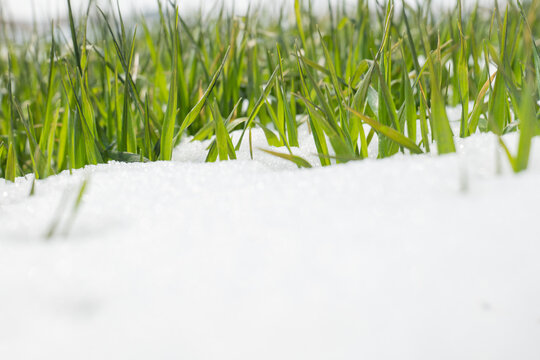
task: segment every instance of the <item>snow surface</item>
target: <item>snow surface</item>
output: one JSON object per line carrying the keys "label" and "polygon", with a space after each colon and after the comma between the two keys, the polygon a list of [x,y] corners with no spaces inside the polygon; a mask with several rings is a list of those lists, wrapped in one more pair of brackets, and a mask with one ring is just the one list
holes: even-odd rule
{"label": "snow surface", "polygon": [[[502,359],[538,360],[540,356],[540,232],[537,209],[540,203],[540,143],[535,140],[530,170],[520,175],[511,174],[492,134],[479,134],[465,140],[457,140],[458,154],[439,157],[398,155],[385,160],[372,160],[301,171],[289,163],[256,150],[251,162],[245,142],[240,154],[242,160],[210,164],[202,163],[204,144],[184,141],[175,152],[175,161],[145,164],[110,163],[61,174],[36,183],[36,194],[30,198],[31,177],[17,179],[16,184],[0,183],[0,359],[407,359]],[[43,238],[61,203],[71,205],[84,178],[89,178],[89,187],[69,235],[47,240]],[[295,151],[315,163],[313,143],[304,127],[301,132],[302,147]],[[254,146],[267,148],[262,132],[253,131]],[[515,150],[518,137],[514,133],[503,138]]]}

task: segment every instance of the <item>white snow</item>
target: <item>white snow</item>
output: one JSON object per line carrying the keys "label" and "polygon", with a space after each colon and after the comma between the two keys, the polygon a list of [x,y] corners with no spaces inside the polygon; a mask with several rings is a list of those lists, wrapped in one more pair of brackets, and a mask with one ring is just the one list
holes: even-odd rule
{"label": "white snow", "polygon": [[[398,155],[387,160],[368,160],[306,171],[256,150],[251,162],[245,142],[238,161],[202,164],[204,144],[184,142],[175,151],[176,161],[146,164],[111,163],[62,174],[36,183],[36,194],[30,198],[31,177],[17,179],[15,184],[0,182],[0,359],[372,359],[383,360],[506,359],[535,360],[540,358],[540,232],[537,209],[540,202],[540,143],[535,140],[530,169],[521,175],[511,174],[493,136],[480,134],[458,142],[458,154],[439,157]],[[81,182],[89,177],[89,187],[70,234],[47,241],[44,236],[64,196],[70,208]],[[297,152],[316,164],[311,140],[305,128],[301,131],[302,147]],[[254,147],[267,147],[261,132],[253,131]],[[517,134],[504,136],[511,149],[516,149]]]}

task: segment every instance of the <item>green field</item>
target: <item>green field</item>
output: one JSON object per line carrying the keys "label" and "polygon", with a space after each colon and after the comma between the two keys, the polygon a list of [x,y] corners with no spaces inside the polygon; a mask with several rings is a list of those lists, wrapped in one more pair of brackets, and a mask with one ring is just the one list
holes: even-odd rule
{"label": "green field", "polygon": [[[378,137],[377,158],[385,158],[400,152],[415,154],[435,151],[439,154],[455,152],[454,136],[467,137],[478,132],[492,132],[498,135],[520,131],[518,151],[513,154],[500,139],[500,143],[516,173],[527,168],[532,138],[539,134],[540,62],[540,2],[536,0],[488,9],[477,6],[463,9],[458,1],[453,11],[435,12],[429,4],[417,7],[391,2],[372,8],[360,0],[354,8],[330,4],[324,16],[313,10],[308,1],[296,1],[293,9],[282,8],[277,16],[267,17],[263,8],[254,8],[244,16],[233,16],[225,7],[207,16],[179,13],[171,3],[162,3],[157,17],[128,19],[117,13],[105,13],[90,3],[86,14],[70,14],[68,26],[60,27],[51,24],[49,32],[29,32],[1,19],[0,44],[0,177],[12,181],[18,176],[33,173],[38,180],[63,171],[114,160],[128,162],[170,160],[174,147],[183,141],[213,139],[207,150],[207,161],[235,159],[243,137],[250,137],[252,128],[262,128],[269,144],[283,149],[272,153],[304,167],[312,167],[308,161],[295,155],[299,126],[307,122],[322,166],[367,158],[369,142]],[[450,125],[446,108],[462,104],[460,127]],[[241,140],[233,143],[230,132],[241,129]]]}

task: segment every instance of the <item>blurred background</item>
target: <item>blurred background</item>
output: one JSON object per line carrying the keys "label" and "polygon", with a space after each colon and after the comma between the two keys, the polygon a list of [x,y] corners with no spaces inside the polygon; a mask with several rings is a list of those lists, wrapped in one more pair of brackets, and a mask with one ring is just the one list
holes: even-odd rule
{"label": "blurred background", "polygon": [[[0,1],[14,21],[31,21],[34,16],[40,19],[63,18],[67,12],[67,0],[0,0]],[[154,12],[157,8],[157,0],[118,0],[119,6],[123,14],[144,13]],[[201,8],[206,11],[215,7],[223,2],[222,0],[190,0],[188,1],[178,1],[180,11],[195,10]],[[260,2],[261,1],[239,0],[223,0],[227,5],[235,7],[239,12],[245,11],[250,3]],[[89,0],[72,0],[72,5],[77,11],[86,7]],[[92,1],[101,7],[110,8],[111,0],[94,0]],[[162,4],[168,2],[167,0],[161,0]],[[279,4],[287,1],[278,0]],[[318,4],[324,1],[316,0]],[[116,0],[111,3],[116,5]],[[350,0],[346,0],[346,2],[353,2]]]}
{"label": "blurred background", "polygon": [[[6,18],[15,22],[32,22],[34,18],[39,22],[44,22],[48,23],[51,19],[64,19],[67,13],[67,0],[0,0],[1,8],[2,6]],[[204,11],[208,11],[217,7],[223,2],[229,6],[234,8],[239,13],[243,13],[250,5],[253,6],[262,3],[270,9],[279,9],[281,4],[290,3],[291,9],[295,0],[275,0],[271,1],[257,0],[190,0],[188,1],[178,1],[181,12],[197,10],[201,8]],[[157,0],[118,0],[119,6],[123,14],[130,14],[151,13],[156,11],[157,7]],[[72,0],[72,5],[76,13],[83,10],[88,4],[88,0]],[[455,6],[455,1],[439,0],[432,0],[430,5],[436,7]],[[328,0],[311,0],[315,8],[325,9]],[[93,2],[103,8],[110,8],[111,0],[93,0]],[[358,0],[330,0],[335,3],[341,3],[354,4]],[[463,0],[464,7],[476,3],[476,0]],[[427,3],[427,1],[419,0],[406,0],[406,2],[414,4],[419,3]],[[494,0],[480,0],[480,4],[488,4]],[[402,0],[398,0],[395,4],[399,5]],[[168,0],[161,0],[163,4]],[[116,5],[116,0],[111,2]],[[375,3],[374,0],[369,1]]]}

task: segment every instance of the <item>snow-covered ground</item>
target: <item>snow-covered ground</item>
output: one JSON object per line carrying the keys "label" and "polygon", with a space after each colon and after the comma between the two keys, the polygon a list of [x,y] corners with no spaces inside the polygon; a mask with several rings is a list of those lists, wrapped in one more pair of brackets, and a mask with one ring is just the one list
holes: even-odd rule
{"label": "snow-covered ground", "polygon": [[[540,141],[535,140],[530,169],[521,175],[512,175],[493,135],[479,134],[465,140],[457,139],[458,154],[443,156],[403,156],[304,170],[256,149],[267,148],[262,132],[254,130],[255,160],[250,161],[246,143],[237,161],[204,164],[205,144],[184,142],[175,152],[175,161],[146,164],[111,163],[62,174],[36,183],[35,195],[29,196],[33,178],[19,178],[15,184],[0,182],[0,359],[154,359],[219,360],[284,359],[451,360],[540,359],[540,229],[537,210],[540,205]],[[30,0],[0,0],[22,19],[31,19]],[[81,209],[69,228],[70,209],[84,178],[89,181]],[[294,151],[316,165],[313,142],[303,127],[301,148]],[[64,0],[36,1],[39,16],[56,14]],[[120,1],[120,7],[136,10],[145,8],[146,0]],[[48,241],[44,236],[60,213],[59,235]],[[504,136],[511,149],[516,150],[517,134]]]}
{"label": "snow-covered ground", "polygon": [[[176,161],[147,164],[111,164],[90,167],[37,182],[34,196],[30,197],[31,177],[18,179],[15,184],[0,182],[0,359],[366,359],[455,360],[502,359],[538,360],[540,356],[540,233],[537,210],[540,203],[540,143],[535,141],[530,170],[520,175],[511,174],[502,156],[498,166],[496,141],[492,135],[476,135],[466,140],[458,140],[458,155],[439,156],[398,156],[385,160],[370,160],[302,171],[288,163],[255,150],[255,161],[248,160],[248,146],[244,146],[240,155],[243,160],[211,164],[201,164],[203,144],[184,142],[175,152]],[[84,178],[89,178],[88,190],[69,235],[47,240],[43,239],[62,201],[70,206]],[[303,128],[301,154],[313,161],[312,140]],[[266,148],[262,133],[254,131],[254,144]],[[504,136],[506,141],[515,149],[517,135]]]}

